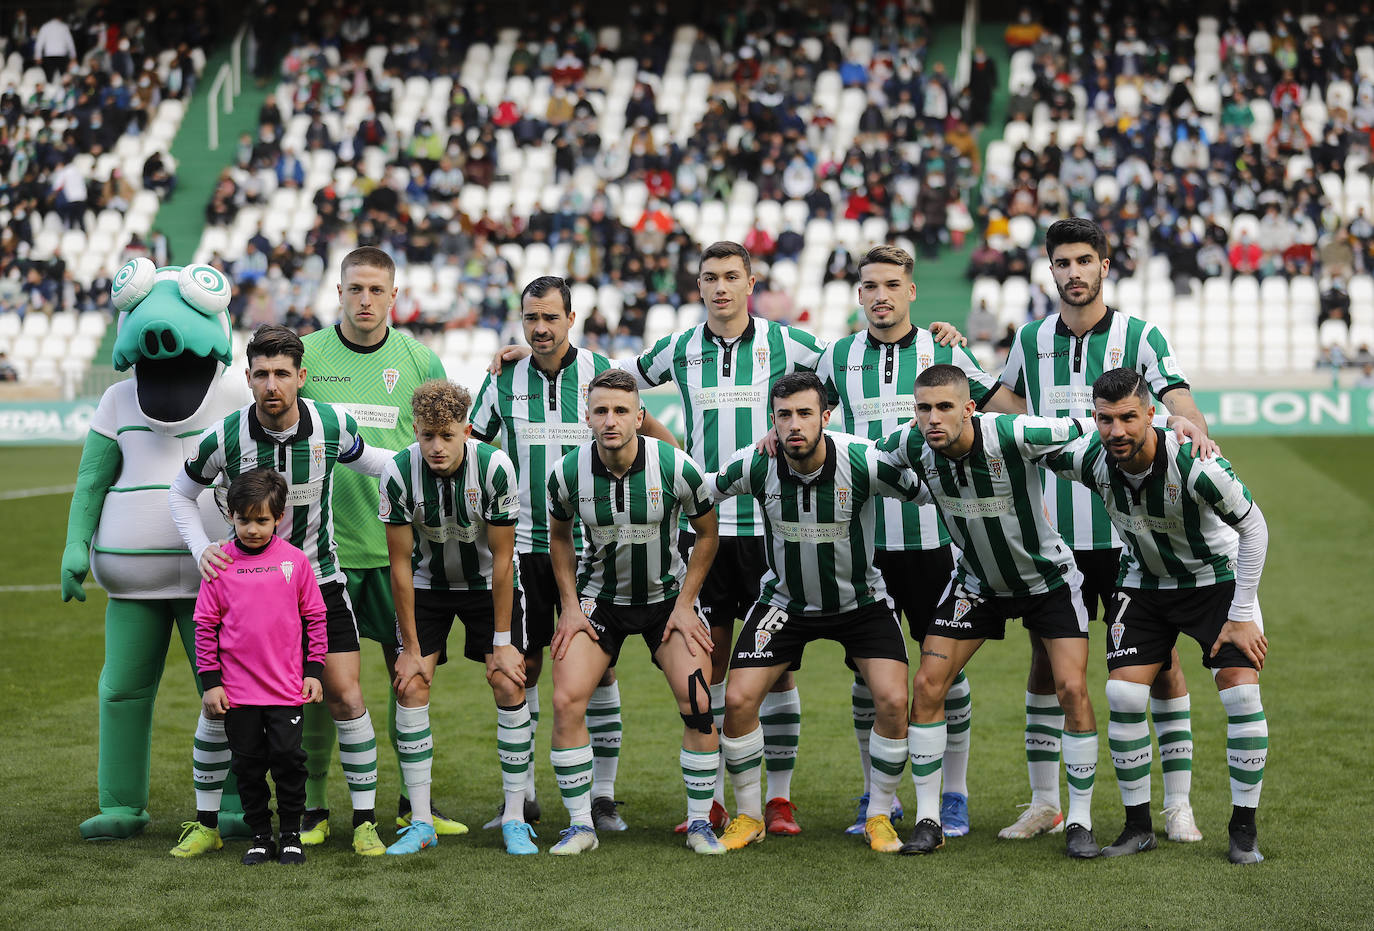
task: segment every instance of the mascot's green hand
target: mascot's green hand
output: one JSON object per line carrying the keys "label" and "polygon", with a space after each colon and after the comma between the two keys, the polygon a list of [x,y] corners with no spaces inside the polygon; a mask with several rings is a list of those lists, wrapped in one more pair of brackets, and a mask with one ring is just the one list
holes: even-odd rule
{"label": "mascot's green hand", "polygon": [[83,584],[89,569],[89,552],[87,547],[78,543],[71,543],[64,548],[61,570],[61,592],[63,602],[69,602],[74,598],[81,603],[86,600]]}

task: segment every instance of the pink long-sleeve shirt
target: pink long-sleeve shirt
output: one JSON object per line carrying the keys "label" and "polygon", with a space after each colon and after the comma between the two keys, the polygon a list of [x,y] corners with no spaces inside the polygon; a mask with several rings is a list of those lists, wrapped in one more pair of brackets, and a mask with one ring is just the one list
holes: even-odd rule
{"label": "pink long-sleeve shirt", "polygon": [[231,706],[301,706],[304,677],[321,677],[326,650],[325,606],[310,563],[302,551],[275,535],[261,553],[247,553],[235,538],[224,547],[234,561],[213,580],[202,582],[195,610],[197,668],[206,689],[222,685]]}

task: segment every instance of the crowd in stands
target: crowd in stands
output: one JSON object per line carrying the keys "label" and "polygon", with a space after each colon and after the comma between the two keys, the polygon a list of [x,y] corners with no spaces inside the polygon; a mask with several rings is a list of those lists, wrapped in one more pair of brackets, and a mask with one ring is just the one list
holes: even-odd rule
{"label": "crowd in stands", "polygon": [[[1187,291],[1193,281],[1244,275],[1348,279],[1352,273],[1374,270],[1374,233],[1369,202],[1370,136],[1374,126],[1374,68],[1361,68],[1357,52],[1374,41],[1371,7],[1326,3],[1323,15],[1298,17],[1287,7],[1235,4],[1225,18],[1199,21],[1192,6],[1177,2],[1129,3],[1108,12],[1094,4],[1072,2],[1022,14],[1006,33],[1009,47],[1024,50],[1030,68],[1011,77],[1008,121],[1009,164],[988,168],[977,213],[984,241],[973,257],[969,275],[1022,276],[1035,248],[1010,235],[1017,216],[1034,219],[1038,233],[1061,215],[1093,216],[1109,233],[1116,277],[1131,276],[1150,255],[1164,255],[1177,288]],[[1353,190],[1342,181],[1355,174]]]}
{"label": "crowd in stands", "polygon": [[0,265],[0,312],[109,311],[109,275],[128,255],[160,248],[149,228],[159,199],[170,197],[175,188],[175,171],[167,150],[203,68],[207,44],[217,40],[218,12],[208,4],[145,3],[126,15],[115,10],[107,0],[99,0],[79,12],[38,21],[13,4],[0,10]]}
{"label": "crowd in stands", "polygon": [[[905,238],[925,257],[961,240],[974,227],[968,204],[980,167],[972,120],[985,120],[997,78],[995,65],[980,52],[969,87],[957,95],[942,63],[928,63],[929,7],[919,2],[834,6],[833,22],[816,20],[786,2],[742,4],[720,19],[692,21],[696,35],[683,45],[667,4],[632,5],[599,27],[581,3],[545,10],[506,39],[475,7],[452,15],[387,12],[360,7],[283,28],[275,19],[259,20],[257,74],[281,81],[205,208],[207,223],[233,231],[244,208],[269,206],[285,190],[303,189],[316,216],[308,228],[259,230],[255,221],[211,250],[246,286],[234,306],[247,320],[286,319],[315,288],[331,249],[357,242],[386,246],[402,264],[449,269],[443,285],[403,294],[397,322],[422,328],[503,326],[518,290],[506,246],[553,251],[572,282],[618,290],[622,303],[588,322],[592,338],[628,352],[640,346],[649,309],[694,304],[697,246],[727,230],[704,221],[715,209],[741,200],[758,206],[737,235],[758,259],[757,311],[786,320],[804,319],[822,309],[798,298],[794,273],[773,281],[770,266],[801,260],[812,221],[878,223],[876,239]],[[823,242],[815,288],[851,273],[860,242]],[[503,47],[509,56],[498,79],[463,83],[473,58]],[[441,106],[418,110],[406,102],[413,81],[437,88],[450,77]],[[522,204],[520,166],[548,165],[546,183]],[[699,82],[707,88],[700,113],[685,112],[680,98]],[[318,185],[309,183],[312,165],[336,166]],[[622,101],[615,86],[628,73],[631,89]],[[456,268],[457,301],[448,293]],[[270,73],[275,48],[281,74]]]}

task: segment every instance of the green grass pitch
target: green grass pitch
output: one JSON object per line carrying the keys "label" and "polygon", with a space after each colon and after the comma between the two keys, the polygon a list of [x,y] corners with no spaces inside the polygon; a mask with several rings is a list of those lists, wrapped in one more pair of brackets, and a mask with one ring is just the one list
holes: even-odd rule
{"label": "green grass pitch", "polygon": [[[0,838],[3,927],[301,926],[606,928],[635,927],[989,927],[1369,927],[1374,895],[1364,848],[1374,819],[1369,664],[1374,653],[1365,576],[1374,547],[1374,489],[1368,466],[1374,447],[1369,439],[1231,439],[1223,447],[1267,513],[1272,540],[1261,595],[1272,652],[1262,680],[1272,742],[1259,821],[1264,865],[1241,869],[1225,862],[1229,797],[1224,756],[1224,715],[1191,640],[1180,644],[1193,694],[1195,753],[1193,801],[1206,840],[1117,861],[1070,862],[1058,836],[1026,842],[997,841],[996,832],[1028,797],[1021,740],[1026,642],[1017,624],[1005,642],[989,642],[969,665],[975,707],[970,778],[973,833],[925,859],[879,856],[843,833],[861,786],[849,712],[848,681],[837,650],[824,645],[809,651],[801,674],[803,732],[793,792],[805,834],[716,858],[694,858],[670,832],[686,802],[676,763],[681,727],[663,680],[638,645],[628,646],[620,666],[626,737],[617,785],[629,834],[603,837],[601,850],[573,859],[507,857],[496,832],[480,831],[500,796],[491,696],[477,668],[460,660],[440,669],[434,696],[436,804],[475,829],[428,852],[404,859],[355,857],[346,846],[346,791],[337,771],[331,785],[335,836],[300,869],[240,867],[241,841],[191,863],[168,858],[182,820],[193,815],[189,751],[198,702],[185,658],[173,644],[156,711],[149,830],[135,841],[89,844],[78,838],[77,824],[96,810],[97,680],[102,660],[104,594],[88,584],[89,601],[63,605],[56,590],[69,496],[14,497],[10,492],[73,482],[79,453],[75,448],[0,448]],[[1121,825],[1121,807],[1107,749],[1101,624],[1094,629],[1090,683],[1102,738],[1093,817],[1099,842],[1111,842]],[[538,842],[546,850],[566,821],[549,766],[547,725],[538,736],[535,759],[545,815]],[[383,733],[386,683],[375,647],[364,655],[364,692]],[[382,750],[379,810],[391,815],[398,781],[393,755]],[[1162,797],[1157,765],[1153,799]]]}

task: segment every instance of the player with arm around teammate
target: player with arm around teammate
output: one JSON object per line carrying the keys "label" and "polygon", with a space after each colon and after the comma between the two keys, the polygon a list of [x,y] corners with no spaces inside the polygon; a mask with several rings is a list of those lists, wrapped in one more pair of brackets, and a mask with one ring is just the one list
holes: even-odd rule
{"label": "player with arm around teammate", "polygon": [[[592,439],[586,416],[589,383],[596,374],[613,366],[607,357],[570,343],[569,334],[576,317],[569,286],[563,278],[545,275],[526,284],[521,296],[521,321],[531,355],[507,363],[499,372],[489,373],[476,397],[471,417],[474,436],[488,443],[498,442],[513,461],[519,480],[520,517],[515,529],[515,545],[525,599],[525,631],[530,643],[525,653],[526,696],[535,729],[539,719],[538,683],[543,666],[543,651],[553,637],[559,599],[550,554],[546,479],[555,461]],[[588,704],[589,726],[593,747],[592,818],[597,831],[626,831],[614,797],[622,733],[621,700],[614,667],[608,668]],[[640,433],[677,445],[667,430],[646,412]],[[534,792],[533,765],[527,789],[526,821],[537,821],[540,813]],[[581,527],[574,522],[575,542],[581,547]],[[486,827],[499,827],[501,815]]]}
{"label": "player with arm around teammate", "polygon": [[[1047,230],[1045,247],[1060,300],[1055,313],[1019,327],[1000,381],[1024,397],[1029,413],[1043,417],[1093,417],[1092,383],[1104,372],[1117,367],[1133,368],[1146,376],[1153,396],[1172,414],[1186,418],[1192,425],[1175,427],[1193,438],[1193,446],[1205,456],[1206,423],[1193,398],[1188,382],[1165,335],[1154,324],[1107,307],[1101,288],[1110,268],[1108,238],[1095,222],[1080,217],[1057,221]],[[1033,799],[1016,821],[998,833],[1002,838],[1021,839],[1062,829],[1058,769],[1063,713],[1055,698],[1051,672],[1038,636],[1031,634],[1032,658],[1027,681],[1025,747]],[[1098,499],[1083,487],[1046,474],[1043,494],[1051,522],[1072,551],[1084,579],[1084,599],[1090,618],[1097,617],[1098,601],[1109,611],[1121,554],[1121,542]],[[1167,832],[1172,841],[1201,841],[1189,800],[1192,748],[1190,697],[1176,654],[1152,685],[1150,711],[1161,746]]]}
{"label": "player with arm around teammate", "polygon": [[416,442],[395,456],[382,475],[379,515],[386,528],[392,585],[403,650],[395,660],[398,748],[411,804],[410,823],[388,854],[413,854],[438,843],[429,808],[433,746],[429,717],[430,688],[437,666],[447,661],[446,641],[456,615],[466,629],[465,658],[484,664],[497,706],[497,740],[505,797],[502,831],[509,854],[537,854],[532,828],[524,821],[525,790],[531,756],[532,729],[525,697],[523,650],[527,648],[519,588],[514,566],[514,529],[520,504],[514,467],[504,452],[470,437],[468,416],[472,398],[465,390],[443,379],[421,384],[411,399]]}
{"label": "player with arm around teammate", "polygon": [[1092,832],[1091,803],[1098,744],[1094,714],[1087,692],[1087,616],[1081,599],[1081,576],[1067,547],[1045,518],[1036,459],[1080,436],[1083,429],[1073,421],[976,413],[964,372],[955,366],[939,365],[925,369],[916,379],[915,419],[879,445],[890,463],[915,472],[936,504],[961,554],[922,646],[921,663],[914,680],[909,745],[917,799],[917,823],[902,853],[929,854],[944,845],[940,821],[942,762],[947,739],[944,702],[951,683],[985,639],[1003,639],[1007,620],[1021,616],[1024,626],[1044,637],[1053,668],[1056,691],[1066,713],[1064,759],[1071,793],[1065,844],[1070,858],[1095,858],[1100,851]]}
{"label": "player with arm around teammate", "polygon": [[1128,855],[1156,848],[1150,813],[1151,742],[1144,718],[1152,681],[1177,652],[1173,647],[1180,632],[1188,634],[1202,646],[1204,666],[1211,670],[1227,715],[1227,752],[1233,808],[1229,828],[1229,860],[1238,864],[1260,863],[1255,820],[1267,758],[1268,726],[1260,697],[1259,676],[1268,648],[1256,594],[1267,550],[1267,526],[1259,507],[1224,458],[1194,459],[1173,432],[1153,427],[1154,408],[1146,379],[1137,371],[1121,368],[1104,373],[1092,386],[1097,431],[1047,457],[1044,464],[1061,477],[1086,485],[1101,501],[1126,545],[1110,620],[1107,647],[1110,748],[1126,812],[1126,825],[1116,842],[1102,850],[1105,857]]}
{"label": "player with arm around teammate", "polygon": [[831,638],[845,646],[847,664],[861,674],[872,692],[876,713],[870,744],[870,793],[864,832],[872,850],[894,853],[902,846],[889,816],[906,758],[907,654],[904,638],[874,563],[875,495],[914,499],[918,488],[901,469],[887,464],[871,444],[857,437],[825,432],[829,417],[822,381],[813,373],[801,372],[779,378],[769,391],[773,422],[780,440],[780,454],[773,457],[751,447],[738,452],[714,478],[717,497],[748,495],[755,500],[763,521],[767,569],[756,605],[751,608],[736,644],[727,687],[723,748],[738,808],[721,841],[732,850],[766,839],[760,792],[764,739],[759,717],[760,706],[776,679],[799,666],[806,643]]}
{"label": "player with arm around teammate", "polygon": [[[309,556],[327,609],[327,649],[323,679],[325,703],[334,720],[353,807],[353,848],[363,856],[381,855],[386,850],[376,831],[375,800],[377,759],[375,733],[361,693],[358,633],[333,540],[332,477],[337,464],[378,477],[393,451],[366,445],[351,414],[344,409],[298,397],[307,375],[300,338],[286,326],[264,325],[257,330],[247,348],[247,378],[255,403],[233,413],[204,433],[194,454],[172,480],[168,501],[173,518],[204,578],[212,579],[229,567],[233,558],[207,537],[195,499],[222,475],[231,480],[254,468],[270,468],[282,474],[288,483],[287,511],[278,533]],[[222,722],[202,714],[195,731],[197,783],[212,782],[200,769],[227,749]],[[218,806],[218,790],[197,790],[197,809]]]}
{"label": "player with arm around teammate", "polygon": [[[585,721],[586,705],[606,669],[617,660],[624,639],[642,634],[672,691],[684,723],[680,765],[687,792],[688,817],[687,846],[701,855],[726,852],[708,822],[719,760],[719,736],[712,722],[706,677],[710,669],[711,633],[695,607],[702,581],[716,550],[716,520],[710,490],[693,461],[680,449],[637,434],[642,406],[633,377],[621,370],[608,370],[597,375],[589,385],[588,422],[595,440],[560,458],[549,477],[550,548],[562,606],[550,651],[553,657],[554,719],[551,760],[571,824],[549,853],[570,856],[597,848],[598,840],[591,816],[592,749]],[[679,513],[685,513],[698,536],[685,570],[674,540]],[[579,562],[573,548],[572,517],[580,517],[588,542]]]}
{"label": "player with arm around teammate", "polygon": [[[912,277],[915,261],[905,250],[891,244],[871,248],[859,261],[858,301],[868,323],[867,330],[841,338],[824,348],[817,370],[834,405],[830,427],[877,442],[911,419],[916,375],[933,364],[955,364],[968,375],[971,395],[980,410],[1024,414],[1025,400],[980,368],[973,356],[959,345],[943,345],[933,332],[912,324],[910,307],[918,291]],[[873,560],[900,618],[904,614],[912,638],[921,643],[954,565],[948,534],[934,506],[887,497],[875,503],[876,549]],[[969,831],[967,772],[971,733],[972,689],[961,671],[945,700],[949,737],[945,755],[941,821],[946,836],[961,836]],[[872,693],[858,674],[851,689],[854,723],[865,783],[857,817],[846,833],[863,834],[869,797],[869,741],[875,713]],[[894,820],[899,817],[900,805],[894,805]]]}

